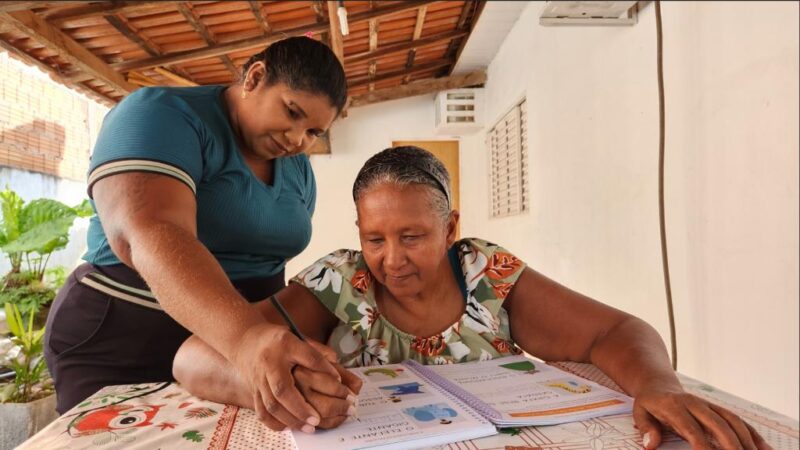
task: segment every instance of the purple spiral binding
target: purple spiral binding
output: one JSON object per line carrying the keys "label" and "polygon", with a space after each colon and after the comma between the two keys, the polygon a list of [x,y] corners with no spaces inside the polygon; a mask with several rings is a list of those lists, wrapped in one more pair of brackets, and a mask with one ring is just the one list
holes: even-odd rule
{"label": "purple spiral binding", "polygon": [[493,422],[502,418],[502,414],[494,408],[452,382],[415,361],[411,360],[407,360],[402,363],[419,376],[438,386],[486,418]]}

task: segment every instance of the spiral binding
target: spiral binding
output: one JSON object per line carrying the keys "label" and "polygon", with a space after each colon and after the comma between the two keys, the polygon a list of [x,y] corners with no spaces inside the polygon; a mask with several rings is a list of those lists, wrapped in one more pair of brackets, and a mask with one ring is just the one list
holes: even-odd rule
{"label": "spiral binding", "polygon": [[427,380],[440,388],[439,390],[452,399],[454,397],[462,403],[468,405],[471,409],[480,414],[484,418],[494,422],[503,418],[501,413],[467,391],[461,388],[454,383],[413,360],[407,360],[402,363],[419,376]]}

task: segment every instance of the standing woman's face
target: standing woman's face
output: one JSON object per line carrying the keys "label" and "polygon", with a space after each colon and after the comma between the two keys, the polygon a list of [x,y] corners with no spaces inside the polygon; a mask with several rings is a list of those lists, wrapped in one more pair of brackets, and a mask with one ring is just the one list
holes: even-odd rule
{"label": "standing woman's face", "polygon": [[263,62],[256,62],[249,69],[242,87],[244,94],[238,101],[238,116],[239,134],[249,153],[253,156],[265,159],[294,155],[302,152],[309,148],[320,135],[327,131],[336,117],[337,111],[326,95],[291,89],[288,85],[280,82],[268,86],[266,82],[266,69]]}

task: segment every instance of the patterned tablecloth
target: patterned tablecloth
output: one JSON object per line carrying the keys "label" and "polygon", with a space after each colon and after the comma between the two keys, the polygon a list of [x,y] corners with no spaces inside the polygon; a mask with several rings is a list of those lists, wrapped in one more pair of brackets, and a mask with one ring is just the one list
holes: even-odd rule
{"label": "patterned tablecloth", "polygon": [[[106,387],[62,416],[17,449],[24,450],[69,449],[147,449],[250,450],[254,449],[293,450],[295,447],[290,432],[273,432],[258,422],[252,410],[205,401],[193,396],[173,382]],[[511,450],[534,449],[563,450],[586,449],[642,449],[641,440],[630,415],[619,415],[554,426],[510,429],[496,436],[442,446],[441,450]],[[797,421],[682,375],[680,379],[687,391],[734,411],[753,425],[775,449],[798,449],[800,434]],[[592,365],[572,363],[556,363],[558,367],[615,389],[620,389]],[[690,449],[688,444],[674,435],[669,435],[660,449]]]}

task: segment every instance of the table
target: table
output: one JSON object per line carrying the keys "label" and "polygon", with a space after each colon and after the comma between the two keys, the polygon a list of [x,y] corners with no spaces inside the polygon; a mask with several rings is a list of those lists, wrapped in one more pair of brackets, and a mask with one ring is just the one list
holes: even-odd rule
{"label": "table", "polygon": [[[193,396],[176,383],[150,383],[146,384],[112,386],[104,388],[65,414],[20,446],[17,450],[75,449],[149,449],[247,450],[256,449],[291,450],[295,448],[290,432],[273,432],[258,422],[253,411],[233,406],[206,401]],[[520,428],[491,437],[441,446],[440,450],[513,450],[536,449],[561,450],[592,449],[642,449],[641,440],[630,415],[618,415],[553,426]],[[678,376],[687,391],[734,411],[755,427],[776,450],[800,448],[800,434],[797,421],[683,375]],[[620,388],[592,365],[575,363],[553,363],[557,367],[615,389]],[[667,435],[661,449],[689,449],[689,445],[675,435]]]}

